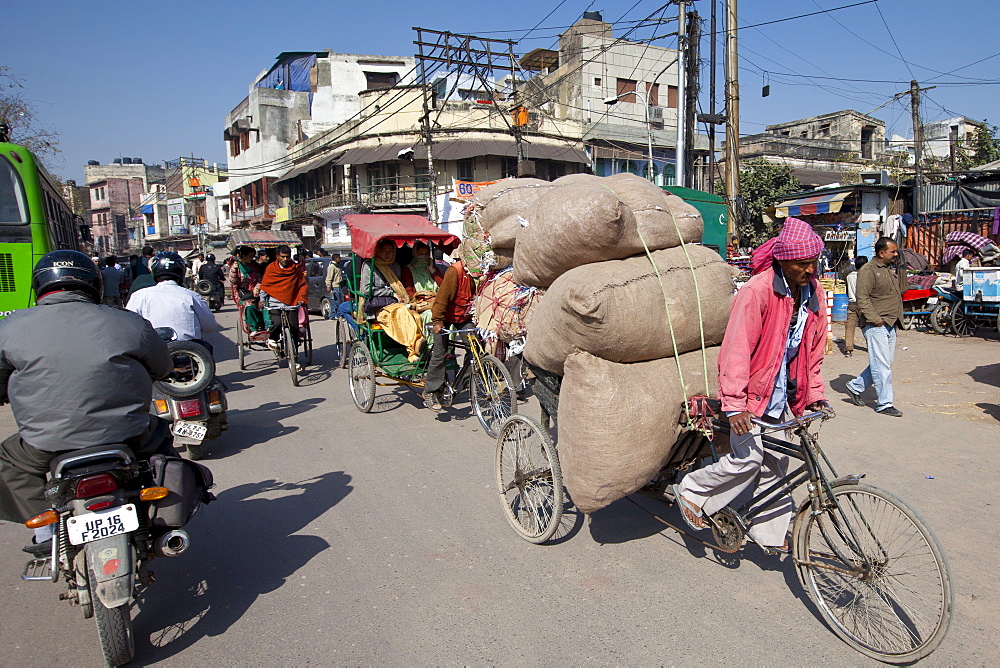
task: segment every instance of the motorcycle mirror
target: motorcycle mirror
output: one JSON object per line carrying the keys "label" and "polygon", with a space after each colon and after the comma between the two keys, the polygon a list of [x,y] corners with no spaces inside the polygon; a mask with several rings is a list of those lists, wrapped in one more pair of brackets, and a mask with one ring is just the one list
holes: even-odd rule
{"label": "motorcycle mirror", "polygon": [[155,329],[156,333],[165,341],[172,341],[176,339],[176,331],[169,327],[159,327]]}

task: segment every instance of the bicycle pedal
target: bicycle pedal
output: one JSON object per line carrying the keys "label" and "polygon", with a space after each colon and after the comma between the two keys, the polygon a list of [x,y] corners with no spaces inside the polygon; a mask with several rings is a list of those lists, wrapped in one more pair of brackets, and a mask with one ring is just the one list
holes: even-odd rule
{"label": "bicycle pedal", "polygon": [[21,576],[23,580],[30,581],[34,581],[51,580],[52,571],[51,570],[51,558],[40,558],[27,561],[25,565]]}

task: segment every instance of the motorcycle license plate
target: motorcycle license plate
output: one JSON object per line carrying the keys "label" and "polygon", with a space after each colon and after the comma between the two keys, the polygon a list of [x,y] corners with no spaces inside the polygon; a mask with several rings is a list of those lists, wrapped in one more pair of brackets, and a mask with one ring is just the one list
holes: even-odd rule
{"label": "motorcycle license plate", "polygon": [[938,303],[939,299],[938,297],[932,297],[928,298],[926,303],[929,305],[934,305]]}
{"label": "motorcycle license plate", "polygon": [[175,436],[204,440],[208,430],[206,426],[200,423],[181,421],[176,421],[173,428],[173,432]]}
{"label": "motorcycle license plate", "polygon": [[67,524],[68,536],[71,544],[78,545],[113,536],[138,530],[139,522],[135,506],[129,504],[124,506],[74,516],[68,519]]}

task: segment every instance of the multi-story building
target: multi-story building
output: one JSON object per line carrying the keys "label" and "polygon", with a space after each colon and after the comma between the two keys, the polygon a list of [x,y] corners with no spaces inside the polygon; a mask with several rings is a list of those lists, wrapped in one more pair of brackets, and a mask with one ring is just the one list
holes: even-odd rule
{"label": "multi-story building", "polygon": [[788,165],[804,185],[817,186],[843,181],[846,172],[872,169],[886,158],[885,122],[853,110],[845,110],[766,126],[764,133],[747,136],[740,139],[739,153],[741,161],[763,158],[772,163]]}
{"label": "multi-story building", "polygon": [[279,55],[274,65],[256,76],[250,86],[247,97],[226,116],[223,136],[229,147],[230,185],[230,212],[235,225],[270,226],[280,202],[273,189],[274,181],[289,170],[296,155],[288,148],[347,121],[361,111],[360,92],[368,90],[380,90],[412,81],[414,62],[412,58],[369,55],[339,54],[324,52],[287,52]]}
{"label": "multi-story building", "polygon": [[144,163],[141,158],[117,158],[110,164],[103,165],[93,159],[84,167],[89,203],[89,211],[86,218],[91,226],[94,248],[99,254],[122,253],[137,249],[141,242],[144,217],[141,212],[141,195],[149,190],[151,184],[164,182],[165,172],[163,166]]}

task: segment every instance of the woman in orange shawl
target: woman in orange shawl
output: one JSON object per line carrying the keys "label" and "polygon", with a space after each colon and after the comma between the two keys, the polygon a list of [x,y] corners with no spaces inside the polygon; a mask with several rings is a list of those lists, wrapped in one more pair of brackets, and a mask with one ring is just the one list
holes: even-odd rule
{"label": "woman in orange shawl", "polygon": [[[278,350],[282,324],[281,310],[297,311],[298,307],[307,305],[308,286],[303,267],[291,260],[291,250],[286,244],[276,247],[276,260],[267,264],[260,286],[260,292],[264,298],[265,307],[269,309],[272,323],[269,331],[268,346],[273,350]],[[291,314],[288,318],[291,332],[296,341],[300,340],[297,314]]]}

